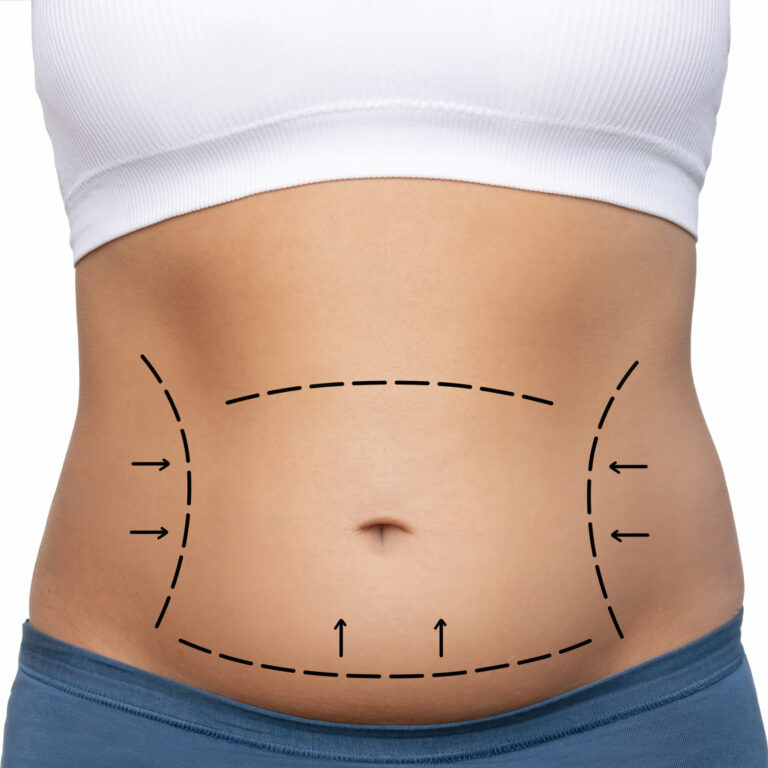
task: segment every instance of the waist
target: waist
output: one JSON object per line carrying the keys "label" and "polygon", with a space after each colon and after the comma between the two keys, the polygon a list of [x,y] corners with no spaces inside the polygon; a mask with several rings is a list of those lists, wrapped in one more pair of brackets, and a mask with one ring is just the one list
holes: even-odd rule
{"label": "waist", "polygon": [[[53,723],[54,733],[83,720],[81,710],[90,706],[88,722],[93,722],[92,702],[107,703],[96,716],[118,729],[129,712],[132,754],[149,754],[148,740],[136,738],[143,717],[164,726],[161,750],[167,758],[194,747],[200,761],[207,759],[213,764],[228,757],[227,764],[255,759],[267,752],[288,754],[313,764],[320,760],[377,760],[382,763],[489,760],[504,764],[513,752],[525,759],[527,749],[535,750],[537,760],[556,764],[563,754],[589,762],[607,758],[605,727],[613,726],[609,741],[617,755],[651,754],[661,760],[674,754],[687,764],[700,766],[705,759],[716,765],[739,759],[745,765],[765,754],[765,740],[749,668],[739,637],[743,610],[711,632],[679,648],[594,683],[525,708],[493,716],[449,723],[400,726],[354,725],[287,716],[226,699],[67,644],[24,624],[17,686],[9,704],[10,734],[17,738],[7,741],[9,752],[32,727],[23,717],[25,699],[50,697],[49,685],[73,695],[70,706],[56,709],[69,715],[71,722]],[[731,744],[734,732],[739,734],[738,758]],[[700,736],[697,753],[690,744],[696,733]]]}
{"label": "waist", "polygon": [[[675,235],[648,240],[621,235],[637,223],[631,215],[620,227],[613,211],[560,200],[560,227],[495,225],[477,229],[483,214],[447,216],[446,207],[460,199],[446,196],[439,219],[412,184],[387,209],[401,224],[354,219],[355,196],[338,201],[339,227],[322,225],[328,201],[301,200],[305,220],[284,236],[286,209],[251,200],[247,220],[227,206],[214,215],[236,217],[225,251],[211,251],[222,227],[194,232],[200,217],[159,226],[84,258],[77,268],[82,400],[36,572],[30,617],[33,625],[69,642],[238,700],[299,716],[354,722],[442,722],[512,710],[597,679],[694,639],[732,617],[741,603],[741,572],[725,482],[696,399],[687,354],[694,262]],[[588,244],[563,236],[578,210],[595,218]],[[176,227],[190,249],[163,254]]]}

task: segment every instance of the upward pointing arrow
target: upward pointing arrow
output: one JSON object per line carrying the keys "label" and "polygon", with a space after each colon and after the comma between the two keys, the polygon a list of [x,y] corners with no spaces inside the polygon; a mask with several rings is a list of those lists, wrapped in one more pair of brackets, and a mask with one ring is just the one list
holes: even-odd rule
{"label": "upward pointing arrow", "polygon": [[334,630],[338,630],[339,634],[339,657],[343,657],[343,629],[346,625],[346,622],[341,617],[334,626]]}
{"label": "upward pointing arrow", "polygon": [[439,655],[442,659],[444,648],[444,627],[448,625],[441,617],[436,624],[433,629],[439,630]]}

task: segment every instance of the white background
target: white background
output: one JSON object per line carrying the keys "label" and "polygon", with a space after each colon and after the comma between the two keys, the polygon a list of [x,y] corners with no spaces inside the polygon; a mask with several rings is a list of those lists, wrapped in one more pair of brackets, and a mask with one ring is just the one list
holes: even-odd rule
{"label": "white background", "polygon": [[[34,88],[30,38],[30,2],[0,0],[0,366],[0,651],[0,722],[16,670],[21,624],[27,616],[29,584],[38,547],[75,417],[78,381],[74,278],[68,228],[57,184],[51,148]],[[768,197],[767,64],[765,32],[768,27],[768,5],[735,1],[731,10],[732,38],[728,72],[708,177],[701,196],[697,287],[693,331],[693,368],[700,400],[726,473],[741,546],[746,583],[743,637],[767,723],[768,719],[768,441],[768,343],[768,250],[765,243]]]}

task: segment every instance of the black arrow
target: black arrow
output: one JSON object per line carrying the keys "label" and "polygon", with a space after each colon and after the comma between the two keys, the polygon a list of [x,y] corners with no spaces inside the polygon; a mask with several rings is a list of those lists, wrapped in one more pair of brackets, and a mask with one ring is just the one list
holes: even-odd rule
{"label": "black arrow", "polygon": [[162,526],[159,530],[131,530],[129,534],[157,534],[157,540],[161,539],[168,534],[168,530]]}
{"label": "black arrow", "polygon": [[334,626],[334,630],[338,629],[339,633],[339,657],[343,657],[343,629],[346,623],[341,617]]}
{"label": "black arrow", "polygon": [[649,537],[650,533],[637,533],[619,532],[617,528],[611,534],[612,538],[621,543],[623,537]]}
{"label": "black arrow", "polygon": [[142,462],[138,461],[131,462],[132,466],[158,466],[160,472],[170,465],[170,463],[167,459],[163,458],[162,461],[157,462],[149,461]]}
{"label": "black arrow", "polygon": [[609,466],[613,471],[620,475],[620,469],[643,469],[648,468],[648,465],[642,464],[634,464],[620,465],[617,461],[613,461]]}
{"label": "black arrow", "polygon": [[448,625],[441,617],[436,624],[433,629],[439,630],[439,655],[442,659],[443,656],[444,644],[444,627]]}

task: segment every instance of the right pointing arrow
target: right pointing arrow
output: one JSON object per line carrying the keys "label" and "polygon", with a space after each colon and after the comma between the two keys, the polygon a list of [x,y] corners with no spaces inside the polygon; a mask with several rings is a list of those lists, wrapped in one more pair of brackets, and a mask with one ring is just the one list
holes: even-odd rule
{"label": "right pointing arrow", "polygon": [[620,465],[617,461],[613,461],[609,466],[611,470],[619,474],[621,469],[644,469],[649,467],[645,464],[632,464]]}
{"label": "right pointing arrow", "polygon": [[170,463],[165,457],[160,461],[137,461],[131,462],[131,466],[149,466],[147,467],[156,466],[161,471],[168,467]]}
{"label": "right pointing arrow", "polygon": [[161,528],[157,530],[131,530],[129,534],[142,534],[146,535],[151,534],[157,534],[157,540],[161,539],[168,534],[168,530],[162,525]]}
{"label": "right pointing arrow", "polygon": [[649,537],[650,533],[639,533],[619,532],[617,528],[611,534],[612,538],[621,543],[622,538],[635,537]]}

